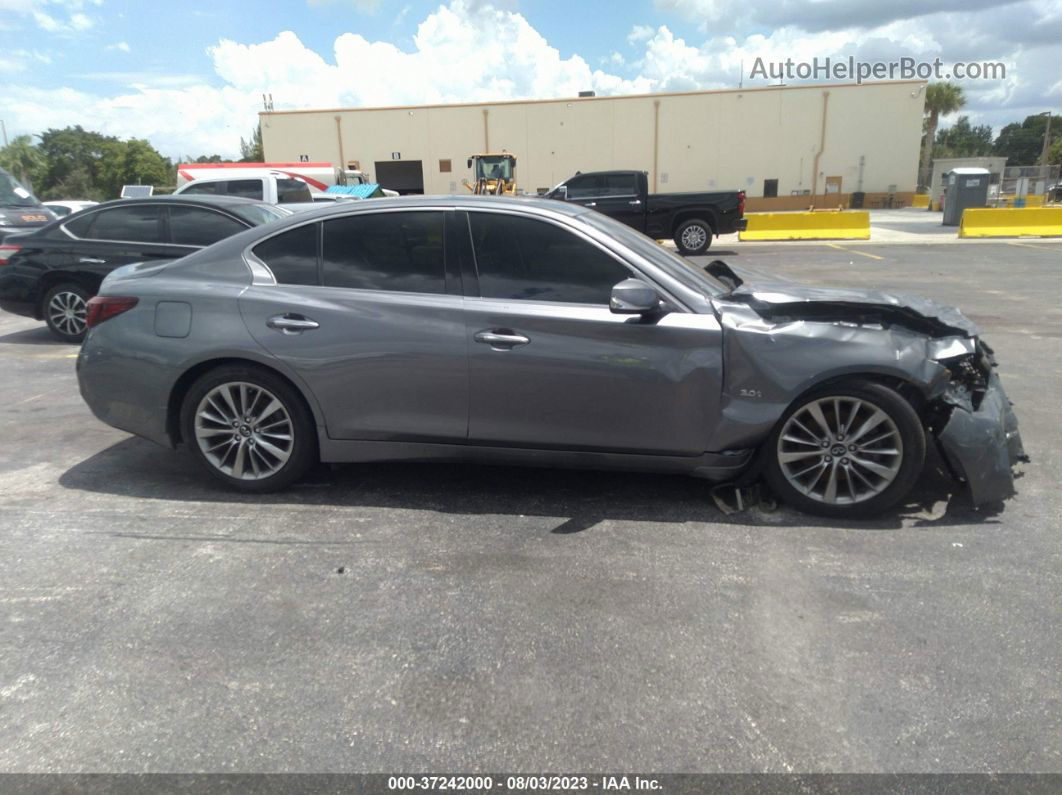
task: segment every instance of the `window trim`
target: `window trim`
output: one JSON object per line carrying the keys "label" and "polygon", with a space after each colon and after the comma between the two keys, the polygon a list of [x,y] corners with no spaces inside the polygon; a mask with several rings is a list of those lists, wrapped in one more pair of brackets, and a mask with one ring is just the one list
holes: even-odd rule
{"label": "window trim", "polygon": [[[351,207],[344,207],[345,212],[326,215],[328,220],[356,215],[398,212],[436,210],[444,212],[465,213],[476,211],[513,214],[522,217],[544,220],[583,237],[636,272],[640,278],[656,288],[669,303],[672,313],[697,314],[690,306],[707,298],[661,268],[662,280],[647,273],[641,262],[651,268],[659,268],[649,258],[591,226],[589,234],[578,220],[579,216],[556,212],[547,206],[507,207],[478,207],[459,200],[452,204],[442,205],[433,202],[405,207],[364,207],[362,202],[350,202]],[[260,243],[301,226],[319,222],[319,219],[308,219],[275,231],[248,244],[241,253],[245,263],[252,275],[252,284],[257,286],[302,287],[306,285],[282,285],[276,282],[272,273],[264,263],[253,255],[252,249]],[[462,271],[463,299],[477,299],[471,294],[469,274]],[[601,307],[599,304],[577,304],[553,302],[538,302],[550,305]],[[597,240],[597,234],[611,242],[612,246]],[[469,230],[469,242],[471,246],[471,229],[466,218],[465,225]],[[429,295],[421,293],[402,293],[406,295]],[[478,279],[474,283],[478,292]],[[677,297],[684,294],[689,298]],[[480,299],[494,301],[499,299]]]}
{"label": "window trim", "polygon": [[[65,221],[58,227],[73,240],[79,242],[104,244],[109,243],[115,243],[136,246],[150,246],[154,245],[175,246],[182,248],[200,249],[204,246],[193,246],[172,243],[165,239],[156,241],[138,241],[115,238],[83,238],[76,235],[67,228]],[[167,206],[159,202],[145,202],[144,204],[130,205],[123,205],[119,207],[113,207],[93,208],[88,228],[90,232],[94,227],[99,215],[104,212],[123,209],[133,206],[151,206],[159,209],[159,216],[158,223],[163,237],[170,238],[169,232]]]}

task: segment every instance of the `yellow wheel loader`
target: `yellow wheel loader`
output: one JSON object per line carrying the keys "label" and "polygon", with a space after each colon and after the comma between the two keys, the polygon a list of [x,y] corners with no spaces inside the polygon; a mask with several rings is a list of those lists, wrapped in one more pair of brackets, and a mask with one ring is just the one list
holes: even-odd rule
{"label": "yellow wheel loader", "polygon": [[466,163],[473,171],[474,182],[463,181],[465,185],[473,194],[482,195],[516,195],[516,179],[515,175],[516,159],[514,155],[505,152],[496,153],[473,154]]}

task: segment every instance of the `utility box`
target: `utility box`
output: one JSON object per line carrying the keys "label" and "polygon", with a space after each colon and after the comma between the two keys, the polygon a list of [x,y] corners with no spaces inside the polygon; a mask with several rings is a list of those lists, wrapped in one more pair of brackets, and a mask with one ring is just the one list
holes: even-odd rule
{"label": "utility box", "polygon": [[943,213],[943,226],[959,226],[965,208],[982,208],[987,206],[990,175],[989,169],[972,167],[961,167],[952,170],[944,175],[945,191]]}

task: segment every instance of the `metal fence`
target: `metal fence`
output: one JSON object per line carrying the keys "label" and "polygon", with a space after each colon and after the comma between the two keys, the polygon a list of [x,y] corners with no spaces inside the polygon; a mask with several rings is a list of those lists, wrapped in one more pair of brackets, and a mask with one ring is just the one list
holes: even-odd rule
{"label": "metal fence", "polygon": [[1036,166],[1010,166],[1006,167],[998,186],[992,186],[989,197],[990,203],[995,206],[1010,206],[1026,204],[1038,204],[1060,199],[1060,165]]}

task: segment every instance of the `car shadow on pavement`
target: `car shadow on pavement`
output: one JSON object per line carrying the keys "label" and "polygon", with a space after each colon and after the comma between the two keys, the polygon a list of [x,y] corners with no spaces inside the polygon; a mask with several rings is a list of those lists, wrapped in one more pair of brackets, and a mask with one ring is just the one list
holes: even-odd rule
{"label": "car shadow on pavement", "polygon": [[58,339],[45,325],[37,328],[26,329],[0,336],[0,344],[41,345],[76,347],[77,343],[68,343]]}
{"label": "car shadow on pavement", "polygon": [[732,515],[721,512],[712,501],[709,483],[694,478],[672,475],[431,463],[349,464],[317,467],[303,481],[280,493],[248,495],[230,491],[202,472],[187,453],[170,451],[138,438],[126,439],[69,468],[58,481],[66,489],[145,499],[215,503],[388,508],[468,515],[548,516],[561,520],[551,533],[563,535],[585,532],[605,520],[681,523],[707,522],[745,526],[845,528],[867,530],[893,530],[905,527],[927,528],[993,523],[999,510],[974,509],[967,498],[932,459],[914,494],[903,505],[873,520],[831,520],[804,514],[782,506],[760,505]]}

